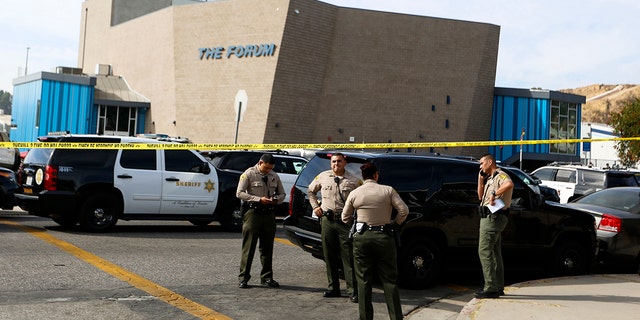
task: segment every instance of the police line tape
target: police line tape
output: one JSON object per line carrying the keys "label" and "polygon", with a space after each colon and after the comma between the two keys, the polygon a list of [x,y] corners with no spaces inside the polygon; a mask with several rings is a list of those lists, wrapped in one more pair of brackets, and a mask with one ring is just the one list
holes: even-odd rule
{"label": "police line tape", "polygon": [[621,138],[578,139],[532,140],[490,141],[443,142],[369,143],[344,143],[322,144],[242,144],[180,143],[111,143],[97,142],[93,143],[77,142],[0,142],[0,148],[18,148],[22,149],[43,148],[74,149],[124,149],[147,150],[159,149],[180,150],[269,150],[296,149],[391,149],[420,148],[467,147],[507,146],[514,145],[550,144],[565,143],[575,143],[617,141],[640,141],[640,137],[633,137]]}

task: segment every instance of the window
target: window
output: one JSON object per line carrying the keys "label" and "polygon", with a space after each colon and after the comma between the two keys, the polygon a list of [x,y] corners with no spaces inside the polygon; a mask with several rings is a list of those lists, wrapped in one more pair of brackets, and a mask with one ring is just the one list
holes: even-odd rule
{"label": "window", "polygon": [[[577,105],[574,103],[562,102],[553,100],[551,102],[550,125],[549,140],[555,140],[576,139],[578,134],[577,129]],[[550,145],[550,153],[567,154],[577,154],[577,143],[567,143],[563,142]]]}
{"label": "window", "polygon": [[573,170],[558,170],[555,181],[562,182],[568,182],[575,183],[576,181],[575,171]]}
{"label": "window", "polygon": [[547,168],[543,168],[536,171],[535,170],[534,176],[539,179],[542,180],[548,181],[552,181],[555,174],[556,169]]}
{"label": "window", "polygon": [[124,168],[134,169],[149,170],[156,170],[156,150],[123,150],[121,156],[120,161],[120,165]]}
{"label": "window", "polygon": [[166,171],[187,172],[192,172],[197,173],[202,172],[203,161],[190,151],[188,150],[164,150],[165,158],[165,167]]}
{"label": "window", "polygon": [[134,136],[136,132],[137,108],[131,107],[109,106],[99,105],[99,109],[98,126],[97,130],[98,134],[116,135],[125,136]]}

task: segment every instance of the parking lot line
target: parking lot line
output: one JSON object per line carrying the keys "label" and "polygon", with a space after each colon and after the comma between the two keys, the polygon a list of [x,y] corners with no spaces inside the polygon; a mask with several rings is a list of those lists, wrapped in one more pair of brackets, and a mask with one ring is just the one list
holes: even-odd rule
{"label": "parking lot line", "polygon": [[127,283],[156,297],[161,300],[190,314],[201,319],[216,320],[226,320],[231,318],[200,304],[190,300],[176,293],[134,273],[122,268],[117,265],[99,257],[72,244],[57,238],[47,233],[45,230],[23,225],[9,220],[0,219],[0,223],[16,227],[66,252],[71,254],[101,270]]}

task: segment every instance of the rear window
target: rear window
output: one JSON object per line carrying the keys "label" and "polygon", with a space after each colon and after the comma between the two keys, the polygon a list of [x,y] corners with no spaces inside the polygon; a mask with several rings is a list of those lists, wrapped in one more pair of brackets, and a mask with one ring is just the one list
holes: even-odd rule
{"label": "rear window", "polygon": [[51,164],[67,166],[90,167],[108,167],[114,163],[118,150],[100,149],[56,149],[52,156]]}
{"label": "rear window", "polygon": [[587,185],[600,187],[604,187],[604,184],[605,176],[604,172],[596,171],[585,171],[587,170],[581,172],[583,173],[582,179],[583,179],[582,183]]}
{"label": "rear window", "polygon": [[627,189],[605,189],[585,196],[575,201],[575,203],[588,204],[630,212],[638,212],[638,208],[640,207],[640,192],[634,188]]}
{"label": "rear window", "polygon": [[623,186],[637,186],[639,185],[634,174],[632,173],[611,173],[607,175],[606,182],[606,187],[609,188]]}
{"label": "rear window", "polygon": [[44,148],[36,148],[29,150],[24,160],[24,163],[31,164],[47,164],[49,158],[53,150],[54,149]]}

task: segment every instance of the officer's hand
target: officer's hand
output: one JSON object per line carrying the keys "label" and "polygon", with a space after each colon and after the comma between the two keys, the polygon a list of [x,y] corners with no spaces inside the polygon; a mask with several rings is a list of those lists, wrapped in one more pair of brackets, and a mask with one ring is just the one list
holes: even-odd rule
{"label": "officer's hand", "polygon": [[262,204],[273,204],[273,199],[271,198],[265,197],[261,197],[260,202]]}
{"label": "officer's hand", "polygon": [[320,218],[324,215],[323,214],[321,207],[318,207],[313,210],[313,211],[315,215],[319,218]]}

